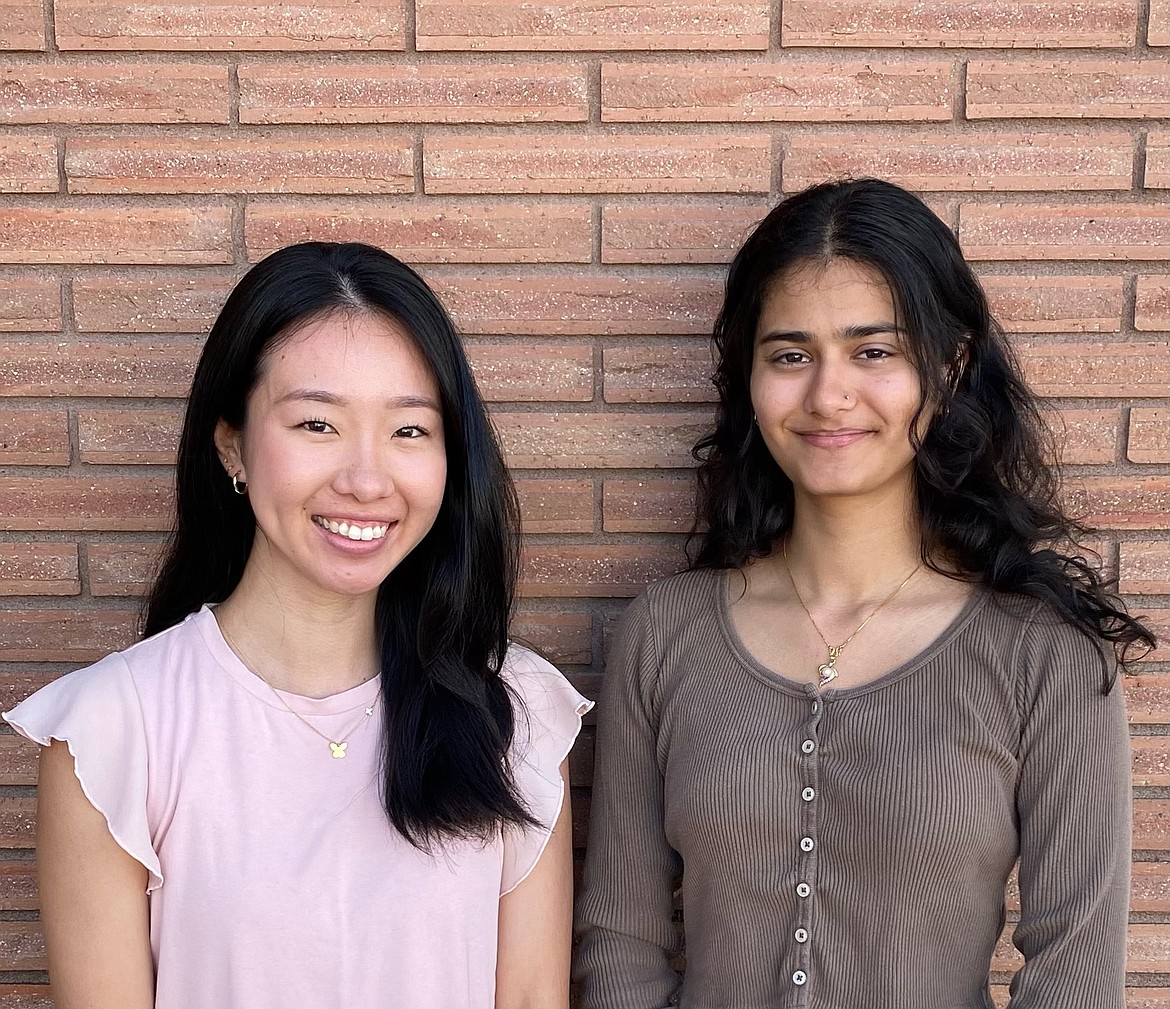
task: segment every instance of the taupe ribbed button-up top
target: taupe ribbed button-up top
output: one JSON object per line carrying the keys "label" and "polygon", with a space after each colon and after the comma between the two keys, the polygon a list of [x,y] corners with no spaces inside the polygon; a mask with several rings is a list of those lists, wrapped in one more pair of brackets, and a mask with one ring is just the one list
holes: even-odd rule
{"label": "taupe ribbed button-up top", "polygon": [[[988,964],[1003,924],[1005,879],[1019,856],[1022,911],[1013,939],[1027,960],[1012,984],[1012,1009],[1123,1009],[1130,833],[1128,734],[1120,688],[1101,694],[1107,663],[1098,647],[1034,600],[979,591],[932,646],[891,673],[863,686],[816,689],[784,680],[752,660],[728,617],[725,572],[690,572],[655,585],[632,604],[619,631],[602,692],[587,869],[577,928],[583,933],[576,969],[584,1009],[654,1009],[675,1001],[687,1009],[988,1009]],[[678,950],[671,895],[682,880],[686,944],[685,982],[670,965]]]}

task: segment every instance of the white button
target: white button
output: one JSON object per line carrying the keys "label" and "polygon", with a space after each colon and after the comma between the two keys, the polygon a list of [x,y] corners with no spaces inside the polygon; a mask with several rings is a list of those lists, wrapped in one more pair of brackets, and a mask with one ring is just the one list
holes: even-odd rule
{"label": "white button", "polygon": [[798,896],[804,898],[808,897],[811,893],[811,887],[806,882],[801,882],[795,888]]}
{"label": "white button", "polygon": [[811,851],[814,846],[814,842],[812,838],[808,837],[803,837],[800,841],[800,846],[802,851],[807,852]]}
{"label": "white button", "polygon": [[815,790],[811,787],[805,787],[801,793],[801,798],[805,801],[811,801],[815,796]]}
{"label": "white button", "polygon": [[798,928],[795,932],[795,940],[799,943],[804,943],[809,939],[809,934],[807,930],[803,928]]}
{"label": "white button", "polygon": [[793,983],[799,986],[804,985],[807,979],[805,972],[798,970],[793,973],[792,977]]}
{"label": "white button", "polygon": [[802,742],[801,747],[802,752],[806,754],[812,753],[815,748],[815,743],[812,739],[807,739]]}

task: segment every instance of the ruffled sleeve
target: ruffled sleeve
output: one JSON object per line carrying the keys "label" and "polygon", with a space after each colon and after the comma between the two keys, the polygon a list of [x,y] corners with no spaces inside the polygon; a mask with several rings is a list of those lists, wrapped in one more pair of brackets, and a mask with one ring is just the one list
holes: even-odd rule
{"label": "ruffled sleeve", "polygon": [[163,883],[159,860],[152,844],[147,818],[148,771],[146,737],[140,702],[124,658],[114,653],[96,664],[54,680],[2,716],[19,734],[44,747],[55,739],[65,742],[74,758],[74,771],[89,802],[104,815],[112,836],[124,850],[148,869],[148,893]]}
{"label": "ruffled sleeve", "polygon": [[514,644],[508,650],[502,674],[513,692],[516,715],[514,738],[510,754],[512,771],[517,788],[531,815],[542,825],[538,828],[509,828],[504,831],[501,895],[508,893],[522,882],[535,867],[550,837],[564,798],[564,786],[559,770],[580,731],[582,716],[593,707],[593,702],[582,696],[556,668],[530,650]]}

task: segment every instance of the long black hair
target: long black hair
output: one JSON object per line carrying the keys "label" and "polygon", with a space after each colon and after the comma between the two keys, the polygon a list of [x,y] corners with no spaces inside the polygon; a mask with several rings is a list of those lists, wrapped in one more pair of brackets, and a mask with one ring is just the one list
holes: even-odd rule
{"label": "long black hair", "polygon": [[335,311],[381,313],[399,323],[428,363],[440,391],[447,463],[444,497],[432,529],[378,588],[375,633],[382,660],[384,805],[389,821],[409,842],[424,849],[445,838],[485,837],[502,824],[533,824],[515,788],[506,759],[514,728],[513,707],[501,675],[518,566],[518,511],[514,489],[452,321],[425,281],[393,255],[366,245],[309,242],[281,249],[252,268],[232,291],[211,330],[193,378],[178,455],[175,527],[146,602],[143,632],[149,636],[175,624],[205,604],[224,601],[239,583],[252,545],[256,519],[245,497],[234,494],[217,455],[213,434],[220,419],[242,430],[248,397],[258,381],[266,357],[308,319]]}
{"label": "long black hair", "polygon": [[887,181],[864,179],[816,185],[784,200],[756,227],[731,262],[722,307],[714,328],[718,404],[715,428],[694,447],[699,466],[699,522],[706,525],[691,566],[728,569],[769,554],[793,523],[794,486],[769,453],[755,425],[749,391],[758,319],[770,284],[796,266],[842,258],[876,269],[887,282],[921,382],[921,400],[910,430],[917,433],[922,412],[931,404],[934,412],[924,433],[914,434],[916,499],[924,564],[941,573],[1046,601],[1067,621],[1094,639],[1112,642],[1123,665],[1130,645],[1154,646],[1152,632],[1128,614],[1075,544],[1089,530],[1065,514],[1059,502],[1052,438],[980,286],[950,229],[916,196]]}

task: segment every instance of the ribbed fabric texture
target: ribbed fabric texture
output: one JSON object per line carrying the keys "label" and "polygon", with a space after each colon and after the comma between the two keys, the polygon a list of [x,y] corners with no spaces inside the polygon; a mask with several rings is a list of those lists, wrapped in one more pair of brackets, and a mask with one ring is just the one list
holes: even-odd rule
{"label": "ribbed fabric texture", "polygon": [[[1101,694],[1107,663],[1100,648],[1034,600],[979,591],[931,647],[890,674],[863,686],[816,690],[780,678],[753,660],[734,631],[726,605],[726,572],[689,572],[653,586],[630,606],[615,642],[602,693],[586,876],[577,916],[581,942],[576,968],[583,1009],[655,1009],[674,1002],[687,1009],[982,1009],[992,1006],[987,984],[991,953],[1003,925],[1005,880],[1019,855],[1022,914],[1014,939],[1027,961],[1012,983],[1012,1009],[1122,1009],[1130,850],[1129,738],[1120,688]],[[671,966],[682,946],[674,917],[674,892],[681,884],[685,919],[685,981]]]}

